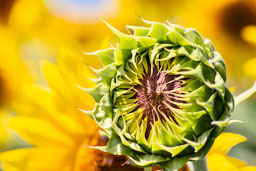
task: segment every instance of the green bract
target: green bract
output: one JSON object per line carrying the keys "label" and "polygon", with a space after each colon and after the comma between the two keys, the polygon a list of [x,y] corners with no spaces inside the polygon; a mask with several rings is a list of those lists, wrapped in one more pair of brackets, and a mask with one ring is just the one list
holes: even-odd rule
{"label": "green bract", "polygon": [[189,160],[197,160],[203,157],[209,150],[214,140],[223,130],[228,125],[230,114],[233,109],[234,102],[233,97],[229,90],[225,87],[226,75],[226,71],[224,62],[221,56],[215,49],[211,41],[208,39],[203,40],[199,33],[193,28],[184,28],[178,25],[172,24],[167,25],[157,22],[148,22],[152,27],[127,26],[134,33],[131,35],[122,33],[111,26],[107,24],[118,38],[119,42],[119,46],[98,51],[94,53],[100,57],[104,66],[102,69],[94,71],[99,75],[98,85],[94,88],[85,90],[94,97],[96,104],[94,111],[88,113],[98,124],[103,130],[102,134],[110,138],[107,146],[97,148],[118,155],[127,155],[133,164],[137,166],[146,167],[157,165],[163,168],[171,170],[179,169]]}

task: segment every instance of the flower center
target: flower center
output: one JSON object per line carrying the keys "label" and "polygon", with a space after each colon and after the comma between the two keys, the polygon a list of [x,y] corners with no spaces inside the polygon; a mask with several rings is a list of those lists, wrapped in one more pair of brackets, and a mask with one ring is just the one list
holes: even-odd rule
{"label": "flower center", "polygon": [[222,9],[223,10],[219,12],[219,20],[222,27],[226,30],[228,34],[232,34],[234,36],[239,38],[241,29],[246,26],[256,24],[256,18],[254,13],[255,7],[246,2],[242,1],[231,1],[233,2],[229,4]]}
{"label": "flower center", "polygon": [[154,121],[161,120],[171,119],[172,121],[176,122],[174,116],[173,118],[174,112],[173,114],[172,108],[180,108],[174,103],[177,102],[182,102],[176,98],[175,94],[179,94],[179,89],[181,86],[181,82],[183,82],[179,79],[179,75],[171,75],[167,73],[164,71],[159,71],[155,68],[152,69],[154,70],[150,71],[149,72],[143,80],[141,80],[141,85],[138,85],[135,87],[137,91],[137,97],[139,105],[140,108],[144,109],[143,112],[143,118],[147,117],[149,125],[148,123],[149,128]]}
{"label": "flower center", "polygon": [[7,21],[7,19],[9,16],[11,9],[15,2],[15,0],[9,0],[7,1],[1,1],[0,4],[0,19],[6,23]]}

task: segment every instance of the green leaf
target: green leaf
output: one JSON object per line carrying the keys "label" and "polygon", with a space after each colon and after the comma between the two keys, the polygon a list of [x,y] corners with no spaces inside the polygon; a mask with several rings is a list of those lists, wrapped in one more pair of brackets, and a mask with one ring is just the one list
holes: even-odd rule
{"label": "green leaf", "polygon": [[160,167],[161,167],[167,171],[175,171],[181,168],[186,164],[189,159],[189,156],[184,156],[182,157],[176,157],[172,160],[166,162],[160,163]]}
{"label": "green leaf", "polygon": [[104,22],[112,31],[118,39],[119,43],[119,48],[122,49],[133,49],[137,48],[137,43],[135,39],[132,35],[128,35],[123,33],[119,31],[115,28],[106,22],[104,20]]}
{"label": "green leaf", "polygon": [[143,36],[141,36],[137,37],[139,36],[135,37],[137,41],[139,46],[142,47],[148,47],[153,46],[156,42],[157,44],[157,39],[149,37]]}
{"label": "green leaf", "polygon": [[213,129],[208,129],[210,130],[206,131],[200,136],[199,137],[196,142],[194,141],[189,140],[183,137],[182,138],[182,139],[194,148],[195,152],[197,152],[204,147],[205,144],[209,136]]}
{"label": "green leaf", "polygon": [[170,160],[169,158],[161,156],[162,155],[150,154],[137,154],[134,156],[129,156],[129,158],[133,164],[134,164],[138,166],[145,167],[145,166],[149,166]]}
{"label": "green leaf", "polygon": [[225,119],[227,120],[212,121],[211,123],[212,125],[216,125],[222,129],[226,128],[227,127],[229,123],[229,119]]}
{"label": "green leaf", "polygon": [[211,40],[206,38],[204,42],[205,46],[211,51],[216,51],[216,50]]}
{"label": "green leaf", "polygon": [[129,50],[124,50],[116,49],[114,52],[114,56],[116,64],[117,65],[119,66],[125,63],[127,59],[131,56],[131,51]]}
{"label": "green leaf", "polygon": [[156,144],[162,149],[168,152],[173,156],[171,157],[174,157],[179,154],[185,149],[189,146],[189,144],[185,144],[177,146],[172,147],[168,147],[161,144]]}
{"label": "green leaf", "polygon": [[214,66],[217,71],[221,76],[225,83],[226,79],[226,69],[225,65],[223,61],[218,61],[220,62],[216,62],[215,61]]}
{"label": "green leaf", "polygon": [[104,66],[108,65],[115,62],[114,59],[114,49],[112,48],[107,48],[109,49],[99,50],[95,52],[89,53],[84,53],[87,55],[98,55],[100,58]]}
{"label": "green leaf", "polygon": [[126,26],[128,29],[132,29],[134,32],[134,34],[132,35],[137,36],[146,36],[150,30],[150,28],[137,26]]}
{"label": "green leaf", "polygon": [[198,104],[205,108],[206,110],[210,115],[212,120],[217,120],[217,118],[214,114],[214,110],[213,112],[214,106],[214,102],[217,94],[216,92],[212,94],[211,97],[207,100],[209,101],[203,102],[198,99],[197,102],[196,100],[197,104]]}
{"label": "green leaf", "polygon": [[80,111],[91,117],[99,126],[102,130],[104,130],[106,135],[109,135],[106,137],[110,137],[112,130],[111,126],[112,124],[112,120],[107,114],[101,107],[97,102],[96,104],[93,111],[86,111],[82,109],[77,109]]}
{"label": "green leaf", "polygon": [[190,42],[187,40],[178,32],[173,28],[167,33],[168,40],[177,45],[187,46],[188,45],[192,46],[191,42]]}
{"label": "green leaf", "polygon": [[167,34],[169,30],[167,26],[161,23],[155,22],[154,22],[151,27],[151,29],[147,36],[149,36],[158,40],[159,41],[163,41],[167,40]]}
{"label": "green leaf", "polygon": [[115,63],[111,64],[110,64],[106,66],[101,69],[96,71],[96,73],[102,77],[103,81],[104,84],[109,87],[111,83],[111,81],[115,75],[116,73],[117,68],[116,67]]}
{"label": "green leaf", "polygon": [[92,96],[93,96],[93,97],[96,102],[100,102],[101,98],[106,94],[109,93],[109,89],[102,83],[98,83],[100,84],[96,85],[96,87],[87,89],[85,88],[83,88],[78,85],[77,85],[78,87],[86,92]]}
{"label": "green leaf", "polygon": [[134,152],[129,148],[123,145],[120,139],[117,135],[113,135],[112,133],[111,138],[108,143],[107,146],[103,146],[99,147],[100,146],[92,147],[98,149],[102,151],[110,153],[116,155],[132,155]]}
{"label": "green leaf", "polygon": [[203,48],[205,47],[204,42],[200,34],[193,28],[189,28],[188,30],[187,28],[184,34],[186,35],[184,35],[186,39],[187,38],[190,42],[192,42],[202,47]]}

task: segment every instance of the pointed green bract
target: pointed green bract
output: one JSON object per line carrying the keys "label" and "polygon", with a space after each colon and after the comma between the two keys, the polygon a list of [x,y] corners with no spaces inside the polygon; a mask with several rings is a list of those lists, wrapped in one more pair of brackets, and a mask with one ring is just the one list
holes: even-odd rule
{"label": "pointed green bract", "polygon": [[181,168],[188,160],[198,160],[206,155],[210,148],[214,140],[224,129],[230,122],[229,118],[234,106],[233,96],[225,86],[226,76],[226,70],[224,61],[209,39],[204,40],[196,30],[191,28],[186,28],[173,24],[164,24],[157,22],[147,22],[151,27],[128,26],[129,29],[133,31],[133,34],[126,34],[122,33],[113,27],[107,24],[117,37],[119,42],[117,47],[99,51],[95,53],[100,57],[104,66],[102,69],[94,71],[101,77],[99,84],[93,89],[85,90],[94,97],[96,104],[94,111],[88,113],[99,125],[103,129],[104,133],[109,139],[107,146],[96,148],[118,155],[127,155],[133,164],[142,167],[149,167],[157,165],[165,169],[173,170]]}

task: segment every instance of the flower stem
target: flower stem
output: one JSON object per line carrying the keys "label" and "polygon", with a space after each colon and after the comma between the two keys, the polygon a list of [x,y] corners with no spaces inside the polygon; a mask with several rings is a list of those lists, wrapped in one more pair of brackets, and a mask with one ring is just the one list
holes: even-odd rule
{"label": "flower stem", "polygon": [[190,170],[191,171],[208,171],[208,168],[206,158],[204,157],[203,159],[196,161],[192,162],[188,162],[187,164]]}

